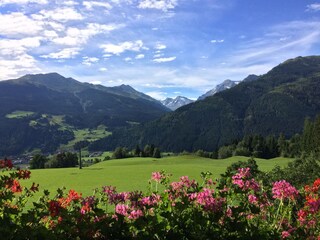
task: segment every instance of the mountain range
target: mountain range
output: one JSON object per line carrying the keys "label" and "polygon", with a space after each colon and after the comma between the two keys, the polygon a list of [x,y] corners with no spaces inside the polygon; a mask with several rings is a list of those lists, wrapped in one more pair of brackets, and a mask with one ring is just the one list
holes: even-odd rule
{"label": "mountain range", "polygon": [[[0,82],[0,156],[19,154],[36,150],[44,152],[53,152],[65,145],[71,146],[81,136],[81,140],[89,140],[89,150],[112,150],[119,146],[132,148],[138,145],[153,144],[165,151],[192,151],[200,149],[212,151],[223,145],[250,134],[260,134],[264,136],[271,134],[277,135],[283,133],[289,137],[301,131],[305,117],[313,117],[320,112],[320,56],[310,56],[291,59],[277,66],[262,76],[250,75],[245,79],[232,87],[227,87],[230,82],[224,85],[226,90],[215,92],[213,96],[187,104],[172,112],[158,101],[126,85],[114,87],[108,87],[79,82],[71,78],[66,78],[56,73],[28,75],[15,79]],[[187,101],[182,96],[176,100]],[[86,132],[92,137],[84,136],[82,132]]]}
{"label": "mountain range", "polygon": [[212,151],[225,144],[229,144],[236,139],[242,139],[244,135],[257,134],[266,135],[283,133],[289,137],[301,131],[305,117],[313,117],[320,112],[320,56],[310,56],[308,57],[300,57],[288,60],[272,69],[272,70],[256,79],[250,78],[227,90],[215,94],[200,101],[195,102],[182,107],[173,112],[168,113],[157,119],[138,126],[114,131],[112,135],[95,142],[91,145],[90,149],[113,149],[117,146],[125,146],[130,148],[136,145],[154,144],[165,151],[173,151],[177,152],[185,150],[192,151],[200,149]]}
{"label": "mountain range", "polygon": [[56,73],[45,74],[27,75],[20,78],[0,82],[0,156],[11,154],[20,153],[37,148],[43,151],[54,151],[62,144],[74,139],[74,133],[72,129],[82,129],[87,128],[94,129],[100,126],[105,126],[110,132],[114,128],[143,123],[158,118],[170,110],[162,105],[160,102],[146,95],[135,90],[131,86],[123,85],[116,87],[107,87],[79,82],[71,78],[66,78]]}
{"label": "mountain range", "polygon": [[[240,81],[235,81],[228,79],[226,80],[225,80],[221,83],[217,85],[212,89],[208,91],[197,99],[197,101],[202,100],[206,98],[214,95],[219,92],[229,89],[237,85]],[[173,111],[183,106],[191,103],[195,101],[190,99],[186,97],[180,96],[175,97],[177,98],[165,98],[167,99],[161,101],[162,104]],[[258,80],[259,76],[252,74],[250,75],[249,75],[241,81],[245,82],[253,81]]]}

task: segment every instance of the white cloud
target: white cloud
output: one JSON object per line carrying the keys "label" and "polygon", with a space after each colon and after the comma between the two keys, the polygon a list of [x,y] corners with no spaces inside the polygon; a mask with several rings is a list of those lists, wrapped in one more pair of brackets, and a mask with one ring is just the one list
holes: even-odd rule
{"label": "white cloud", "polygon": [[98,62],[99,60],[99,58],[93,57],[83,57],[83,59],[82,64],[87,66],[91,66],[93,64]]}
{"label": "white cloud", "polygon": [[69,46],[76,46],[84,44],[89,40],[89,38],[102,33],[107,33],[118,28],[122,27],[122,25],[118,25],[112,24],[107,25],[94,23],[89,23],[86,28],[81,29],[74,27],[69,27],[66,32],[64,37],[61,37],[53,39],[52,41],[57,44]]}
{"label": "white cloud", "polygon": [[316,11],[314,12],[319,11],[320,11],[320,3],[315,3],[307,5],[307,7],[306,11]]}
{"label": "white cloud", "polygon": [[115,55],[119,55],[124,52],[127,51],[133,51],[137,52],[141,50],[143,46],[143,42],[140,40],[136,40],[138,41],[132,42],[129,41],[121,43],[117,45],[115,44],[104,44],[100,45],[100,48],[102,48],[104,53],[110,53]]}
{"label": "white cloud", "polygon": [[79,48],[66,48],[58,52],[51,53],[47,55],[42,55],[41,57],[45,58],[58,59],[69,59],[74,58],[80,53],[81,49]]}
{"label": "white cloud", "polygon": [[6,79],[10,78],[17,77],[22,74],[29,72],[36,72],[40,70],[37,65],[37,61],[28,53],[41,45],[41,37],[26,37],[28,38],[16,39],[0,39],[0,79]]}
{"label": "white cloud", "polygon": [[211,40],[211,43],[223,43],[225,41],[222,39],[218,40]]}
{"label": "white cloud", "polygon": [[62,4],[66,6],[73,6],[78,5],[78,2],[77,2],[70,0],[68,1],[63,1],[63,3]]}
{"label": "white cloud", "polygon": [[90,81],[89,83],[96,85],[101,85],[103,83],[100,81]]}
{"label": "white cloud", "polygon": [[4,77],[3,78],[11,76],[17,76],[19,72],[24,72],[28,69],[32,71],[38,69],[36,65],[36,60],[27,52],[32,49],[40,46],[40,42],[41,38],[37,37],[32,38],[26,38],[18,40],[6,39],[0,39],[0,69],[4,68],[0,73],[0,77]]}
{"label": "white cloud", "polygon": [[155,47],[155,49],[160,50],[166,49],[167,48],[166,45],[159,43],[157,43]]}
{"label": "white cloud", "polygon": [[[53,29],[54,29],[54,31],[62,32],[65,31],[66,28],[65,25],[62,24],[54,21],[47,21],[46,24],[49,27]],[[32,15],[32,17],[36,17],[36,15]]]}
{"label": "white cloud", "polygon": [[82,15],[73,8],[69,7],[64,7],[62,8],[57,8],[53,10],[41,10],[38,14],[34,14],[33,17],[36,19],[51,19],[60,22],[65,22],[73,20],[83,20],[84,18]]}
{"label": "white cloud", "polygon": [[137,59],[142,59],[146,56],[143,54],[139,54],[134,58]]}
{"label": "white cloud", "polygon": [[[233,54],[231,58],[231,62],[239,66],[255,64],[265,62],[269,66],[278,64],[286,59],[309,53],[308,50],[315,44],[319,43],[320,33],[320,22],[312,22],[294,21],[278,25],[270,29],[268,34],[265,37],[243,43],[243,48]],[[279,41],[279,36],[291,36],[285,41]]]}
{"label": "white cloud", "polygon": [[167,98],[167,94],[166,92],[156,91],[152,91],[145,93],[155,99],[159,100],[163,100]]}
{"label": "white cloud", "polygon": [[110,0],[111,2],[115,4],[120,5],[123,3],[127,4],[131,4],[134,2],[131,0]]}
{"label": "white cloud", "polygon": [[0,14],[0,35],[2,35],[8,37],[30,36],[33,36],[39,33],[43,28],[42,23],[39,22],[32,19],[31,19],[22,13],[18,12],[12,12],[14,13],[6,14]]}
{"label": "white cloud", "polygon": [[107,59],[113,56],[113,54],[103,54],[103,57]]}
{"label": "white cloud", "polygon": [[123,60],[127,62],[132,61],[132,58],[131,57],[127,57]]}
{"label": "white cloud", "polygon": [[36,64],[36,60],[31,56],[27,54],[23,54],[11,59],[4,59],[0,56],[0,78],[2,79],[6,79],[14,77],[17,77],[28,72],[36,72],[40,70],[37,66]]}
{"label": "white cloud", "polygon": [[44,33],[43,33],[46,38],[51,39],[57,38],[58,36],[57,32],[56,32],[52,30],[45,30]]}
{"label": "white cloud", "polygon": [[87,10],[93,10],[93,8],[98,7],[100,7],[108,9],[108,10],[112,9],[112,7],[109,3],[105,2],[89,1],[84,1],[83,4]]}
{"label": "white cloud", "polygon": [[163,56],[163,54],[161,53],[157,53],[159,54],[156,54],[152,57],[156,58],[159,58]]}
{"label": "white cloud", "polygon": [[108,69],[104,67],[103,67],[99,68],[100,73],[101,72],[105,72],[109,70]]}
{"label": "white cloud", "polygon": [[138,8],[145,9],[156,9],[161,10],[165,12],[171,9],[174,9],[178,4],[178,0],[143,0],[139,2]]}
{"label": "white cloud", "polygon": [[46,4],[49,2],[46,0],[0,0],[0,6],[10,4],[26,4],[31,3],[42,4]]}
{"label": "white cloud", "polygon": [[283,41],[285,41],[289,39],[288,37],[282,37],[278,40],[282,42]]}
{"label": "white cloud", "polygon": [[1,39],[0,42],[0,52],[2,56],[6,55],[12,57],[16,57],[21,54],[24,54],[29,50],[33,48],[39,47],[41,43],[40,42],[41,38],[39,37],[35,37],[31,38],[26,38],[17,40],[13,39]]}
{"label": "white cloud", "polygon": [[170,62],[175,60],[177,58],[175,57],[169,57],[167,58],[157,58],[153,60],[153,61],[157,63]]}

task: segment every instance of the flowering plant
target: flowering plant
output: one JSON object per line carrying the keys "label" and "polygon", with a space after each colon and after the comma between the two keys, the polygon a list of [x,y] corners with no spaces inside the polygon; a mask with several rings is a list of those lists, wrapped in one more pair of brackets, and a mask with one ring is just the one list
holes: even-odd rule
{"label": "flowering plant", "polygon": [[[0,190],[0,239],[7,239],[36,239],[206,239],[320,239],[320,199],[319,195],[320,183],[320,178],[299,192],[294,186],[284,180],[275,182],[272,186],[266,186],[253,177],[250,168],[240,168],[226,183],[222,188],[217,188],[208,171],[202,174],[203,181],[199,183],[185,176],[174,182],[169,182],[169,175],[162,171],[152,173],[150,184],[150,191],[146,193],[140,191],[126,192],[118,192],[114,186],[106,186],[97,191],[91,196],[86,197],[73,190],[58,189],[55,197],[50,197],[49,192],[45,191],[39,200],[33,203],[33,207],[26,209],[25,205],[35,191],[38,191],[38,184],[33,184],[29,187],[22,187],[19,180],[29,178],[31,173],[27,170],[17,170],[13,171],[11,161],[0,160],[0,167],[9,172],[1,175]],[[163,185],[163,191],[158,190],[158,184]]]}

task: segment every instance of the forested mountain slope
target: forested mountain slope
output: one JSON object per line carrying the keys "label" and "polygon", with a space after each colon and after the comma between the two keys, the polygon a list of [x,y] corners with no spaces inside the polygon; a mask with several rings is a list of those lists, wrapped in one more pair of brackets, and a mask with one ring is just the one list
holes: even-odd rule
{"label": "forested mountain slope", "polygon": [[71,78],[66,78],[56,73],[47,74],[27,75],[17,79],[9,80],[0,82],[0,156],[8,154],[15,154],[38,148],[44,151],[54,151],[60,144],[65,143],[73,138],[73,132],[64,126],[71,127],[75,129],[88,128],[95,128],[98,126],[103,125],[109,129],[116,127],[125,126],[135,123],[143,123],[157,118],[170,110],[166,108],[159,102],[150,97],[136,91],[129,86],[112,87],[111,88],[84,83],[79,82]]}
{"label": "forested mountain slope", "polygon": [[112,136],[101,140],[92,145],[91,149],[112,149],[117,146],[133,147],[137,144],[143,145],[149,143],[160,147],[164,151],[181,151],[186,150],[190,151],[200,149],[211,151],[222,145],[229,143],[235,139],[240,139],[247,134],[260,134],[264,135],[284,133],[287,137],[301,131],[305,117],[312,117],[320,112],[320,56],[311,56],[309,57],[300,57],[288,60],[274,68],[266,74],[261,76],[255,81],[242,82],[230,89],[216,94],[203,100],[184,106],[173,112],[165,115],[156,120],[137,127],[122,129],[114,132]]}

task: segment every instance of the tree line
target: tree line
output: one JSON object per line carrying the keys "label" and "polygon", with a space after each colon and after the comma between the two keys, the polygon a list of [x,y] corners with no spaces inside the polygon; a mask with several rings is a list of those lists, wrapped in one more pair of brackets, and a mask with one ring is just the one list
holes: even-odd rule
{"label": "tree line", "polygon": [[50,157],[49,157],[39,154],[34,155],[30,162],[30,168],[33,169],[55,168],[62,168],[75,167],[78,163],[78,157],[76,153],[66,152],[62,152]]}
{"label": "tree line", "polygon": [[287,139],[284,134],[280,134],[279,136],[269,135],[265,137],[261,135],[246,135],[242,140],[234,141],[231,144],[220,147],[217,151],[209,152],[198,150],[196,154],[203,157],[218,159],[222,159],[234,156],[244,156],[268,159],[278,157],[300,157],[301,155],[320,154],[320,114],[313,121],[310,117],[305,119],[302,133],[293,135],[291,138]]}
{"label": "tree line", "polygon": [[146,157],[161,158],[161,152],[159,148],[155,147],[155,145],[151,144],[152,145],[146,144],[142,150],[138,144],[133,150],[129,151],[127,148],[123,147],[117,147],[114,151],[112,157],[112,158],[117,159],[127,158],[134,157]]}

